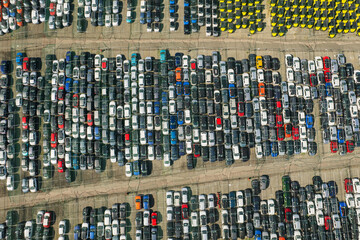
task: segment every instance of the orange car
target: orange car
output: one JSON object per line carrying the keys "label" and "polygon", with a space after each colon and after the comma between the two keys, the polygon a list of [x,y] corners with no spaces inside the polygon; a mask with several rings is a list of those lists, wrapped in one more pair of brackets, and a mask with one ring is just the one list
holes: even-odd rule
{"label": "orange car", "polygon": [[3,0],[2,2],[4,7],[8,8],[9,6],[9,0]]}
{"label": "orange car", "polygon": [[265,97],[265,84],[261,82],[258,84],[259,92],[259,96],[261,97]]}
{"label": "orange car", "polygon": [[140,195],[137,195],[135,198],[135,204],[136,210],[140,210],[142,207],[142,199]]}
{"label": "orange car", "polygon": [[51,4],[50,2],[49,11],[51,16],[55,16],[56,8],[56,4],[52,2]]}
{"label": "orange car", "polygon": [[177,67],[179,68],[176,68],[175,73],[176,73],[175,77],[176,75],[176,81],[181,81],[182,79],[181,75],[182,71],[181,68]]}
{"label": "orange car", "polygon": [[290,124],[286,124],[285,127],[285,136],[286,138],[290,138],[292,135],[292,125]]}
{"label": "orange car", "polygon": [[285,238],[283,237],[279,237],[279,240],[285,240]]}

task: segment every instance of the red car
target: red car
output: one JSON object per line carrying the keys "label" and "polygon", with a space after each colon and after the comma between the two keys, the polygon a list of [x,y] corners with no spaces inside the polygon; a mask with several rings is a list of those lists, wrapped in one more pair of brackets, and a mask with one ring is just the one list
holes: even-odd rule
{"label": "red car", "polygon": [[79,103],[79,98],[78,94],[74,94],[73,97],[72,102],[72,106],[76,108],[78,107]]}
{"label": "red car", "polygon": [[327,216],[324,217],[325,229],[328,230],[330,229],[331,231],[331,217]]}
{"label": "red car", "polygon": [[195,71],[196,69],[196,62],[194,61],[195,62],[191,62],[190,66],[191,64],[191,70]]}
{"label": "red car", "polygon": [[28,129],[28,119],[25,115],[23,118],[22,116],[22,128],[24,129]]}
{"label": "red car", "polygon": [[293,140],[298,140],[299,138],[299,128],[295,126],[293,126],[292,131]]}
{"label": "red car", "polygon": [[55,16],[56,10],[56,4],[52,2],[51,2],[49,7],[49,11],[51,16]]}
{"label": "red car", "polygon": [[24,57],[23,60],[23,71],[29,71],[29,58],[28,57]]}
{"label": "red car", "polygon": [[355,145],[354,147],[354,142],[352,141],[346,141],[347,152],[350,153],[352,153],[354,151]]}
{"label": "red car", "polygon": [[58,89],[58,99],[59,101],[64,100],[65,90],[64,86],[60,86]]}
{"label": "red car", "polygon": [[244,116],[245,110],[245,106],[243,102],[238,102],[238,116],[240,116],[240,117]]}
{"label": "red car", "polygon": [[59,129],[63,129],[64,127],[64,117],[62,116],[58,116],[58,127]]}
{"label": "red car", "polygon": [[130,135],[131,134],[127,133],[125,135],[125,142],[130,142]]}
{"label": "red car", "polygon": [[324,56],[326,57],[323,57],[323,67],[324,71],[330,71],[331,65],[331,61],[329,57],[328,56]]}
{"label": "red car", "polygon": [[220,128],[222,127],[222,121],[221,117],[217,117],[216,120],[216,125],[221,127]]}
{"label": "red car", "polygon": [[183,219],[188,219],[189,217],[189,213],[188,204],[182,204],[182,215]]}
{"label": "red car", "polygon": [[58,162],[58,172],[60,173],[64,172],[65,162],[64,164],[64,159],[59,159]]}
{"label": "red car", "polygon": [[330,149],[332,153],[336,153],[338,150],[338,145],[337,141],[331,141],[330,144]]}
{"label": "red car", "polygon": [[325,82],[331,82],[332,81],[332,77],[330,71],[324,71]]}
{"label": "red car", "polygon": [[345,178],[344,180],[344,184],[346,193],[353,193],[353,189],[352,180],[351,178]]}
{"label": "red car", "polygon": [[283,126],[283,118],[282,114],[276,114],[276,127],[280,128],[281,127]]}
{"label": "red car", "polygon": [[278,141],[283,141],[285,136],[285,132],[283,127],[279,127],[278,129],[277,127],[277,133]]}
{"label": "red car", "polygon": [[285,214],[285,220],[288,224],[291,220],[292,222],[292,213],[290,208],[285,208],[285,212],[284,210]]}
{"label": "red car", "polygon": [[57,133],[51,133],[51,146],[52,148],[56,148],[57,146]]}
{"label": "red car", "polygon": [[88,113],[87,116],[87,122],[88,126],[93,126],[93,122],[92,113]]}
{"label": "red car", "polygon": [[43,227],[46,228],[50,228],[52,219],[51,213],[50,212],[46,212],[43,216]]}
{"label": "red car", "polygon": [[154,211],[151,215],[151,224],[152,226],[156,226],[157,224],[157,213],[155,212]]}
{"label": "red car", "polygon": [[282,107],[282,102],[281,101],[277,101],[276,104],[277,109],[280,109],[281,111]]}

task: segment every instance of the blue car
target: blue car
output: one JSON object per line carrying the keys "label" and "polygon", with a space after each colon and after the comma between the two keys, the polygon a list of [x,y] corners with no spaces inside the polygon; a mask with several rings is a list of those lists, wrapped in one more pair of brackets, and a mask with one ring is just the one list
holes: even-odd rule
{"label": "blue car", "polygon": [[153,139],[153,132],[152,131],[148,131],[147,133],[148,137],[147,136],[148,142],[149,145],[153,145],[154,144]]}
{"label": "blue car", "polygon": [[145,20],[146,16],[144,12],[141,12],[140,15],[140,24],[145,24]]}
{"label": "blue car", "polygon": [[151,11],[147,11],[146,14],[146,19],[147,23],[152,23],[152,12]]}
{"label": "blue car", "polygon": [[91,240],[95,239],[96,227],[94,225],[90,225],[90,238]]}
{"label": "blue car", "polygon": [[190,4],[189,0],[184,0],[184,7],[189,7],[190,5]]}
{"label": "blue car", "polygon": [[73,57],[74,53],[73,51],[68,51],[66,54],[66,62],[71,62]]}
{"label": "blue car", "polygon": [[79,166],[79,161],[77,157],[73,157],[72,161],[73,169],[75,170],[79,170],[80,169]]}
{"label": "blue car", "polygon": [[192,18],[191,21],[191,22],[195,24],[196,22],[197,24],[197,19],[196,18]]}
{"label": "blue car", "polygon": [[147,194],[143,196],[143,206],[145,210],[149,210],[150,206],[150,199],[148,194]]}
{"label": "blue car", "polygon": [[178,115],[178,119],[177,117],[178,121],[177,120],[178,124],[179,125],[185,124],[184,123],[184,112],[183,111],[179,111],[177,115]]}
{"label": "blue car", "polygon": [[95,140],[100,140],[101,139],[99,127],[95,126],[97,127],[94,127],[94,136]]}
{"label": "blue car", "polygon": [[138,53],[133,53],[131,56],[131,66],[137,66],[138,57]]}
{"label": "blue car", "polygon": [[340,216],[343,218],[347,217],[347,207],[345,202],[341,201],[340,203],[339,201],[339,208]]}
{"label": "blue car", "polygon": [[176,7],[175,5],[170,5],[169,8],[169,12],[171,13],[175,13]]}
{"label": "blue car", "polygon": [[70,78],[66,78],[65,83],[65,91],[67,92],[71,92],[72,84],[72,79]]}
{"label": "blue car", "polygon": [[231,191],[229,194],[229,198],[230,208],[236,208],[236,193],[235,191]]}
{"label": "blue car", "polygon": [[188,82],[184,82],[183,84],[183,88],[184,90],[183,91],[185,96],[190,95],[190,83]]}
{"label": "blue car", "polygon": [[177,117],[173,115],[171,115],[170,118],[170,129],[174,129],[177,128]]}
{"label": "blue car", "polygon": [[180,141],[179,144],[179,156],[184,156],[186,154],[185,149],[185,142],[184,141]]}
{"label": "blue car", "polygon": [[160,63],[165,63],[167,60],[167,50],[163,49],[161,50],[160,51]]}
{"label": "blue car", "polygon": [[183,54],[181,53],[175,53],[175,66],[177,67],[181,67],[182,65],[182,58]]}
{"label": "blue car", "polygon": [[271,156],[273,157],[277,157],[278,155],[278,143],[276,142],[272,142],[271,145]]}
{"label": "blue car", "polygon": [[155,115],[160,115],[160,102],[154,102],[154,111]]}
{"label": "blue car", "polygon": [[234,98],[235,96],[236,89],[234,84],[229,84],[229,96],[230,98]]}
{"label": "blue car", "polygon": [[166,105],[168,102],[167,103],[168,99],[168,95],[167,92],[162,92],[162,104]]}
{"label": "blue car", "polygon": [[20,52],[19,51],[16,55],[16,64],[18,65],[22,65],[24,54]]}
{"label": "blue car", "polygon": [[329,90],[332,89],[332,84],[330,83],[325,83],[326,96],[332,96],[332,92]]}
{"label": "blue car", "polygon": [[80,238],[81,229],[80,224],[79,224],[75,226],[74,229],[74,240],[79,240]]}
{"label": "blue car", "polygon": [[73,81],[73,93],[79,93],[79,82],[80,81],[77,80]]}
{"label": "blue car", "polygon": [[136,176],[140,175],[140,162],[137,160],[133,162],[133,174]]}
{"label": "blue car", "polygon": [[176,3],[175,0],[171,0],[169,1],[170,5],[174,5]]}
{"label": "blue car", "polygon": [[4,74],[9,74],[11,69],[11,61],[9,61],[3,60],[1,63],[1,72]]}
{"label": "blue car", "polygon": [[312,115],[306,115],[306,126],[308,129],[312,128],[314,123],[314,119]]}
{"label": "blue car", "polygon": [[262,232],[259,230],[255,230],[255,240],[261,240],[261,238]]}
{"label": "blue car", "polygon": [[338,143],[344,143],[345,141],[345,133],[343,129],[338,129],[337,131],[337,135]]}
{"label": "blue car", "polygon": [[177,144],[177,131],[173,130],[172,129],[170,133],[171,141],[171,145],[173,145]]}

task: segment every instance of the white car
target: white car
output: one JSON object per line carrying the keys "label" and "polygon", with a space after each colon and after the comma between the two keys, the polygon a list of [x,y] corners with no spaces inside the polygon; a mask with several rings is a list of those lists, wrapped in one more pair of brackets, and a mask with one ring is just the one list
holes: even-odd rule
{"label": "white car", "polygon": [[228,69],[227,73],[228,75],[228,81],[230,84],[235,83],[235,74],[233,69]]}
{"label": "white car", "polygon": [[179,207],[181,204],[181,193],[177,191],[175,192],[174,193],[174,206]]}
{"label": "white car", "polygon": [[31,239],[32,239],[32,238],[34,234],[34,226],[32,221],[27,221],[24,228],[24,237],[26,240]]}
{"label": "white car", "polygon": [[112,217],[111,212],[108,208],[106,211],[105,209],[104,216],[104,225],[106,226],[110,226],[112,222],[111,217]]}
{"label": "white car", "polygon": [[207,197],[208,203],[208,207],[210,208],[214,208],[215,206],[215,195],[213,194],[208,194]]}
{"label": "white car", "polygon": [[323,208],[323,200],[321,195],[319,194],[315,194],[315,198],[314,196],[316,210],[324,209]]}
{"label": "white car", "polygon": [[324,215],[322,210],[316,210],[316,218],[318,226],[324,226]]}
{"label": "white car", "polygon": [[315,64],[313,60],[309,60],[308,63],[308,69],[310,74],[311,72],[311,74],[316,72],[316,68]]}
{"label": "white car", "polygon": [[114,236],[118,236],[119,234],[119,221],[117,220],[113,220],[112,223],[112,235]]}
{"label": "white car", "polygon": [[353,188],[355,193],[360,193],[360,182],[358,178],[352,178]]}
{"label": "white car", "polygon": [[65,220],[61,220],[59,223],[59,226],[58,231],[59,235],[63,235],[67,233],[67,225]]}
{"label": "white car", "polygon": [[205,210],[206,206],[206,196],[204,194],[200,194],[198,198],[199,202],[199,210]]}
{"label": "white car", "polygon": [[169,206],[168,206],[166,211],[167,215],[167,221],[172,221],[173,219],[173,211],[174,213],[173,207]]}
{"label": "white car", "polygon": [[166,200],[167,206],[172,206],[174,202],[173,199],[173,193],[175,192],[171,191],[167,191],[166,194]]}
{"label": "white car", "polygon": [[294,82],[294,72],[292,68],[287,68],[286,71],[287,81],[290,82]]}
{"label": "white car", "polygon": [[355,205],[356,208],[360,208],[360,194],[359,193],[355,193],[354,195]]}
{"label": "white car", "polygon": [[315,206],[313,201],[307,201],[308,216],[314,216],[315,214]]}
{"label": "white car", "polygon": [[[341,224],[339,215],[338,214],[334,214],[332,215],[333,225],[334,229],[339,229],[341,228]],[[358,209],[356,211],[358,214]]]}
{"label": "white car", "polygon": [[307,99],[305,100],[311,99],[311,94],[310,87],[308,86],[303,86],[303,95],[304,99]]}
{"label": "white car", "polygon": [[243,76],[243,87],[250,87],[250,78],[248,73],[244,73]]}
{"label": "white car", "polygon": [[188,68],[189,66],[189,56],[187,55],[183,55],[182,59],[183,67],[184,68]]}
{"label": "white car", "polygon": [[269,199],[267,202],[268,206],[268,214],[270,215],[274,215],[275,213],[275,201],[273,199]]}
{"label": "white car", "polygon": [[300,217],[298,214],[293,214],[293,226],[294,230],[301,230]]}
{"label": "white car", "polygon": [[237,207],[243,207],[244,205],[244,195],[243,191],[237,191],[236,194],[237,203]]}
{"label": "white car", "polygon": [[132,175],[132,163],[129,162],[125,164],[125,173],[126,177],[131,177]]}
{"label": "white car", "polygon": [[149,226],[150,224],[150,216],[151,218],[150,213],[150,211],[146,211],[148,210],[144,211],[143,218],[143,222],[144,226]]}
{"label": "white car", "polygon": [[338,75],[337,74],[333,74],[332,77],[332,84],[334,88],[339,88],[340,86],[340,80]]}
{"label": "white car", "polygon": [[303,97],[303,88],[299,85],[297,85],[296,88],[296,97],[299,97],[297,98],[302,97]]}
{"label": "white car", "polygon": [[300,58],[296,57],[293,57],[293,67],[294,71],[301,71],[301,65]]}
{"label": "white car", "polygon": [[331,112],[335,111],[335,107],[333,98],[331,97],[326,97],[327,107],[329,112]]}
{"label": "white car", "polygon": [[348,194],[345,195],[346,199],[346,204],[348,208],[355,208],[355,200],[353,194],[346,193]]}
{"label": "white car", "polygon": [[323,69],[323,62],[322,57],[318,56],[316,56],[315,59],[315,63],[316,67],[318,70]]}
{"label": "white car", "polygon": [[285,57],[285,61],[286,67],[290,68],[288,67],[293,67],[293,56],[290,54],[286,54]]}
{"label": "white car", "polygon": [[258,82],[264,82],[264,73],[263,69],[258,69],[257,72]]}
{"label": "white car", "polygon": [[199,220],[198,213],[196,212],[191,212],[191,226],[194,227],[198,227],[199,225]]}
{"label": "white car", "polygon": [[244,223],[245,221],[245,212],[243,207],[238,207],[237,210],[237,223]]}

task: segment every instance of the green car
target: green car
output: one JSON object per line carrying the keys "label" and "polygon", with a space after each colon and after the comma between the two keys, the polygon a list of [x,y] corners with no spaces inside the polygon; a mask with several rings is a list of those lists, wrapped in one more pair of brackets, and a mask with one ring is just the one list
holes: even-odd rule
{"label": "green car", "polygon": [[285,176],[283,176],[282,179],[282,189],[285,193],[286,192],[290,191],[290,185],[291,181],[289,176],[287,175]]}
{"label": "green car", "polygon": [[289,192],[284,192],[284,207],[291,207],[292,203],[291,198],[291,193]]}

